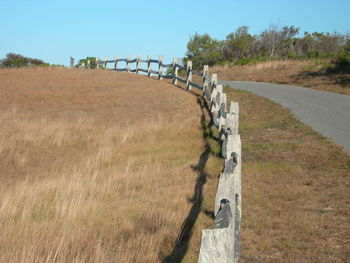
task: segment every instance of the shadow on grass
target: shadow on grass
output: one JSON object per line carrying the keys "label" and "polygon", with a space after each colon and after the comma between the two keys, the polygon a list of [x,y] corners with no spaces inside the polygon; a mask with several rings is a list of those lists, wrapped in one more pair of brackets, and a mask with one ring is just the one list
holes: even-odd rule
{"label": "shadow on grass", "polygon": [[292,76],[298,81],[309,79],[317,77],[326,77],[330,79],[331,79],[334,84],[338,84],[344,87],[349,87],[350,85],[350,79],[349,75],[338,74],[334,73],[329,73],[320,71],[314,72],[304,71],[295,76]]}
{"label": "shadow on grass", "polygon": [[316,77],[325,77],[329,79],[336,84],[340,85],[345,88],[350,87],[350,62],[346,61],[337,60],[329,66],[325,68],[315,71],[309,71],[307,70],[293,76],[297,81],[315,78]]}
{"label": "shadow on grass", "polygon": [[[210,121],[207,126],[204,109],[209,113],[208,107],[204,101],[196,94],[197,98],[197,102],[201,109],[201,127],[203,131],[204,149],[199,158],[197,165],[190,167],[197,173],[197,177],[193,195],[189,200],[193,204],[187,216],[182,225],[180,233],[179,233],[174,246],[171,252],[161,260],[165,263],[177,263],[182,261],[188,250],[190,240],[192,235],[192,231],[195,223],[201,211],[203,200],[203,187],[205,184],[209,175],[205,172],[205,167],[210,155],[212,151],[208,141],[212,136],[211,132],[208,133],[207,129],[213,125]],[[205,214],[213,219],[213,212],[209,211],[206,211]]]}

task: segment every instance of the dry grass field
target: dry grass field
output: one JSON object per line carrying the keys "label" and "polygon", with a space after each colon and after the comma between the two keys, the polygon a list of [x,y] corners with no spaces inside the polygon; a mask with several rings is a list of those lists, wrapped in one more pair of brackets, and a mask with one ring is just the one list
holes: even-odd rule
{"label": "dry grass field", "polygon": [[[215,139],[217,131],[212,128],[204,103],[195,93],[188,93],[168,83],[133,74],[91,70],[27,68],[27,69],[0,70],[0,262],[135,262],[190,263],[197,262],[202,228],[210,228],[213,222],[213,208],[218,175],[224,164],[218,155],[220,147]],[[243,149],[243,204],[241,262],[349,262],[350,254],[350,157],[342,149],[294,119],[289,111],[272,102],[247,92],[225,88],[229,101],[234,100],[240,103],[240,131]]]}
{"label": "dry grass field", "polygon": [[350,95],[350,73],[337,73],[327,70],[327,66],[329,66],[329,60],[288,60],[286,61],[274,61],[262,62],[255,64],[250,64],[241,66],[237,65],[233,66],[216,66],[210,69],[210,71],[218,73],[219,78],[224,80],[256,81],[261,82],[269,82],[283,84],[288,84],[298,86],[309,87],[313,89],[322,90],[348,95]]}
{"label": "dry grass field", "polygon": [[290,112],[277,104],[248,92],[225,88],[229,101],[234,100],[240,103],[240,132],[242,140],[243,167],[242,174],[243,211],[241,237],[241,262],[313,262],[317,263],[342,262],[350,262],[350,157],[341,148],[303,124],[295,120]]}
{"label": "dry grass field", "polygon": [[219,146],[208,136],[207,115],[201,110],[200,101],[196,96],[166,83],[132,74],[87,70],[28,68],[26,69],[0,70],[0,262],[181,262],[196,262],[199,250],[200,231],[212,225],[212,212],[217,178],[223,162],[217,157]]}

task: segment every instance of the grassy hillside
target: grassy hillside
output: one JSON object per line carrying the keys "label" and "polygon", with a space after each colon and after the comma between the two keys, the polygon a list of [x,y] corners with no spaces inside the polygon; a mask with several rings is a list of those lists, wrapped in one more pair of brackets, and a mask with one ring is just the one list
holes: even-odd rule
{"label": "grassy hillside", "polygon": [[350,74],[347,67],[346,69],[338,68],[336,64],[331,64],[329,60],[296,60],[276,61],[260,62],[255,64],[226,66],[216,66],[211,68],[211,72],[217,72],[220,79],[225,80],[255,81],[262,82],[268,82],[293,85],[298,86],[309,87],[313,89],[322,90],[348,95],[350,95]]}
{"label": "grassy hillside", "polygon": [[[213,218],[213,207],[218,175],[222,168],[216,131],[210,124],[207,110],[200,97],[167,83],[132,74],[92,70],[43,69],[43,68],[0,70],[0,210],[0,262],[196,262],[199,250],[201,230],[212,226]],[[349,257],[350,204],[349,199],[350,158],[342,149],[293,118],[289,111],[272,102],[247,92],[227,89],[228,101],[234,100],[240,103],[240,131],[243,149],[243,206],[241,256],[241,262],[346,262]]]}
{"label": "grassy hillside", "polygon": [[223,162],[216,157],[218,146],[205,135],[207,116],[202,112],[196,96],[166,83],[136,75],[101,71],[32,68],[0,71],[0,194],[0,262],[163,262],[176,262],[184,257],[186,262],[195,262],[199,249],[200,231],[212,224],[211,213],[215,194],[216,178]]}
{"label": "grassy hillside", "polygon": [[337,145],[315,132],[310,128],[295,120],[290,112],[277,104],[248,92],[226,88],[225,91],[228,95],[228,100],[234,100],[240,103],[240,131],[242,142],[243,168],[242,172],[243,204],[243,211],[241,235],[241,262],[348,262],[350,255],[350,204],[349,200],[350,192],[350,157]]}

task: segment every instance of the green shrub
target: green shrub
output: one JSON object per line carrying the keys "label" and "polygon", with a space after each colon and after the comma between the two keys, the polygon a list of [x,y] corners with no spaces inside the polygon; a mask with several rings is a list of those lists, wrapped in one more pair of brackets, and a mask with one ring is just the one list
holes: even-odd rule
{"label": "green shrub", "polygon": [[209,34],[205,34],[201,35],[196,33],[196,34],[190,37],[190,40],[187,45],[187,50],[186,57],[187,55],[187,60],[191,60],[193,63],[193,69],[201,69],[205,65],[212,65],[217,64],[224,60],[222,54],[221,49],[222,51],[223,42],[210,38]]}
{"label": "green shrub", "polygon": [[[347,54],[350,52],[344,46],[350,47],[350,35],[335,33],[316,32],[312,33],[305,32],[302,37],[298,37],[299,28],[292,26],[283,26],[271,25],[269,28],[256,35],[251,35],[248,31],[249,27],[245,26],[240,27],[233,32],[228,34],[225,40],[217,40],[212,38],[207,34],[196,34],[190,37],[187,47],[186,60],[192,60],[194,68],[202,68],[203,65],[224,64],[228,62],[240,65],[248,64],[248,63],[260,61],[291,58],[291,59],[324,58],[338,58],[340,64],[346,64],[349,59]],[[344,45],[346,39],[348,44]]]}
{"label": "green shrub", "polygon": [[[80,59],[76,65],[75,66],[76,68],[80,68],[79,67],[84,65],[86,68],[88,65],[88,60],[90,63],[90,69],[96,69],[97,67],[97,58],[95,57],[88,57],[84,59]],[[104,68],[103,67],[100,63],[100,68]]]}
{"label": "green shrub", "polygon": [[250,63],[254,60],[253,59],[247,58],[243,58],[234,63],[236,65],[245,65]]}
{"label": "green shrub", "polygon": [[3,67],[7,68],[16,67],[35,66],[48,66],[49,64],[44,62],[43,60],[32,58],[25,57],[19,54],[12,53],[8,53],[5,58],[0,61],[0,66]]}

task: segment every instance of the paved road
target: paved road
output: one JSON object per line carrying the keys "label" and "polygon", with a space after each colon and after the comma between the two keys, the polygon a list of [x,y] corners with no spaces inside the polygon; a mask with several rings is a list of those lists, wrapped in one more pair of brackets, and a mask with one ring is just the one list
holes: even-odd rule
{"label": "paved road", "polygon": [[276,84],[251,82],[233,81],[220,81],[220,84],[232,86],[231,87],[248,91],[255,93],[261,96],[272,100],[291,110],[297,118],[304,123],[309,125],[325,136],[331,139],[336,143],[344,147],[344,149],[350,154],[350,96],[298,87]]}

